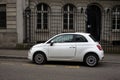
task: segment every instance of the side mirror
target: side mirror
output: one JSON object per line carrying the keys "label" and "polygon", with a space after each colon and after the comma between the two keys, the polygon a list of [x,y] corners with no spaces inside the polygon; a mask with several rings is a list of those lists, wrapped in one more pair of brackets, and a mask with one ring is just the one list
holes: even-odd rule
{"label": "side mirror", "polygon": [[55,41],[51,41],[50,44],[50,46],[53,46],[54,42]]}

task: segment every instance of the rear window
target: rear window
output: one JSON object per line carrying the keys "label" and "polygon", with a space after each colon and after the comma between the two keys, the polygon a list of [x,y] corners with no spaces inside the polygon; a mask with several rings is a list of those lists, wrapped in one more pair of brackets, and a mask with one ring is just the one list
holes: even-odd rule
{"label": "rear window", "polygon": [[92,37],[93,41],[97,42],[97,40],[91,35],[89,35],[91,39]]}

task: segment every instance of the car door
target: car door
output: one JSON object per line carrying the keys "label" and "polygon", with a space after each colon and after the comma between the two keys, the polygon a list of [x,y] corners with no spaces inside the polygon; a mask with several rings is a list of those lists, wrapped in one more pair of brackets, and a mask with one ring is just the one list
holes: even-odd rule
{"label": "car door", "polygon": [[76,51],[75,43],[73,41],[74,35],[70,34],[63,34],[65,35],[60,35],[56,37],[52,40],[50,41],[53,42],[53,45],[49,45],[49,57],[52,58],[62,59],[66,59],[71,58],[75,56],[75,49]]}
{"label": "car door", "polygon": [[88,41],[84,36],[80,35],[75,35],[75,39],[76,51],[76,56],[82,57],[81,56],[79,56],[83,54],[81,53],[89,47],[91,46],[89,44],[88,46]]}

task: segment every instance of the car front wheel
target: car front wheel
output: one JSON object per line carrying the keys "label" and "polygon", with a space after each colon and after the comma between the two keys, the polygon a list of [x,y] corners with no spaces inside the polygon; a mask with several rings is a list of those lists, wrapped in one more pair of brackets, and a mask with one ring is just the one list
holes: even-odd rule
{"label": "car front wheel", "polygon": [[46,59],[44,54],[37,53],[37,55],[36,53],[33,59],[36,64],[42,64],[46,62]]}
{"label": "car front wheel", "polygon": [[88,54],[87,56],[86,54],[84,61],[87,66],[92,67],[96,66],[98,64],[98,60],[99,60],[97,55],[93,54]]}

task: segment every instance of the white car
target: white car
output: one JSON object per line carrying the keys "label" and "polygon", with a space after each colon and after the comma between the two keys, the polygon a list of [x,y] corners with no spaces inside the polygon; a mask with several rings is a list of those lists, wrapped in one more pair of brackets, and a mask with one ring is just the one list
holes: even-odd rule
{"label": "white car", "polygon": [[95,40],[89,33],[62,33],[60,34],[59,34],[53,37],[44,43],[39,44],[35,45],[29,50],[28,55],[28,59],[30,59],[30,60],[35,62],[37,64],[42,64],[46,62],[47,61],[75,61],[79,62],[77,61],[83,62],[88,66],[92,67],[97,65],[99,61],[103,59],[104,57],[104,52],[100,44],[97,42]]}

